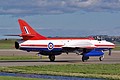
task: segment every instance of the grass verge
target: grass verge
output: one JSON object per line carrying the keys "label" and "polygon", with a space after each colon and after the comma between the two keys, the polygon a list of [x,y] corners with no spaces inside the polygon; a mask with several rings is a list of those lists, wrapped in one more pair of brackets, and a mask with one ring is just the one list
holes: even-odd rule
{"label": "grass verge", "polygon": [[116,79],[120,79],[120,64],[78,64],[80,65],[76,64],[67,64],[65,65],[48,65],[32,66],[27,66],[11,67],[0,67],[0,71],[3,72],[9,72],[24,73],[39,74],[57,75],[66,76],[71,76],[82,77],[95,78],[99,78],[112,79],[110,80]]}
{"label": "grass verge", "polygon": [[16,40],[14,39],[10,39],[8,40],[0,40],[0,49],[11,49],[15,48],[14,45],[14,44]]}

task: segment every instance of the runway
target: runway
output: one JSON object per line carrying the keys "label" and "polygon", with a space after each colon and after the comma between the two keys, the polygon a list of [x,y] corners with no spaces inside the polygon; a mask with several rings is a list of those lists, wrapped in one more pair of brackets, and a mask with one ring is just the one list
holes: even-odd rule
{"label": "runway", "polygon": [[[65,53],[64,53],[60,55],[56,56],[56,58],[55,62],[50,62],[48,58],[46,59],[30,60],[3,60],[5,61],[1,60],[0,61],[0,66],[30,66],[39,65],[43,65],[54,64],[52,65],[59,64],[113,64],[120,63],[120,51],[112,51],[112,55],[110,56],[108,56],[108,52],[105,53],[105,57],[103,61],[99,61],[99,59],[98,59],[99,57],[90,57],[90,59],[86,62],[82,62],[81,57],[83,57],[74,53],[69,53],[68,55]],[[36,55],[36,52],[29,52],[17,50],[0,50],[0,56],[13,56],[18,55],[16,56],[22,55],[26,56],[29,55],[33,56]]]}

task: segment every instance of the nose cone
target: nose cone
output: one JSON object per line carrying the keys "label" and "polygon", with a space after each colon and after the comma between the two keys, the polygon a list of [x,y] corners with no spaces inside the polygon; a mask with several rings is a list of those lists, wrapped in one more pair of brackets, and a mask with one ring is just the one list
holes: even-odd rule
{"label": "nose cone", "polygon": [[113,48],[115,48],[115,44],[114,43],[110,43]]}
{"label": "nose cone", "polygon": [[96,47],[99,48],[108,48],[112,49],[115,48],[115,44],[112,43],[107,41],[96,41],[95,44]]}
{"label": "nose cone", "polygon": [[104,44],[107,48],[111,48],[111,49],[115,48],[115,44],[107,41],[106,41],[101,44]]}

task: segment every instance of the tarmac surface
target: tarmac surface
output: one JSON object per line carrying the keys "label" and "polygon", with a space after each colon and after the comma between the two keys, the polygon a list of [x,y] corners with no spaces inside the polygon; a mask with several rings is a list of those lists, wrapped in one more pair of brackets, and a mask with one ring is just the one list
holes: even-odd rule
{"label": "tarmac surface", "polygon": [[[108,52],[105,52],[105,57],[103,61],[99,61],[99,57],[90,57],[90,59],[86,62],[82,62],[81,58],[83,57],[74,53],[69,53],[68,55],[65,53],[64,53],[60,55],[56,56],[56,58],[55,62],[50,62],[48,58],[46,59],[41,59],[41,58],[37,60],[0,60],[0,66],[30,66],[39,65],[43,65],[54,64],[52,65],[59,64],[118,64],[116,63],[120,64],[120,51],[112,51],[112,55],[110,56],[109,57]],[[19,56],[23,55],[25,56],[29,55],[34,56],[36,55],[36,52],[29,52],[17,50],[11,50],[3,49],[1,50],[0,51],[0,56]]]}

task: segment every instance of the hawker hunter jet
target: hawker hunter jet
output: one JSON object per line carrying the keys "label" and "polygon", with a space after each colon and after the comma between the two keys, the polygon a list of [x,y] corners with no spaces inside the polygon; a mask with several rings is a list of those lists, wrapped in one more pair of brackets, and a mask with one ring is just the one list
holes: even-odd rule
{"label": "hawker hunter jet", "polygon": [[49,56],[50,61],[55,61],[55,56],[58,55],[62,54],[63,53],[68,53],[66,54],[73,52],[71,53],[75,53],[79,55],[82,55],[82,60],[83,62],[88,60],[90,58],[88,57],[95,56],[99,56],[99,60],[102,61],[104,57],[104,51],[109,51],[109,55],[111,55],[111,49],[112,49],[116,46],[112,43],[104,40],[96,40],[92,38],[49,38],[42,35],[38,33],[28,24],[23,20],[21,19],[18,20],[22,34],[18,35],[19,36],[23,38],[22,40],[18,41],[15,42],[15,48],[17,49],[24,50],[28,52],[33,51],[38,52],[38,54]]}

